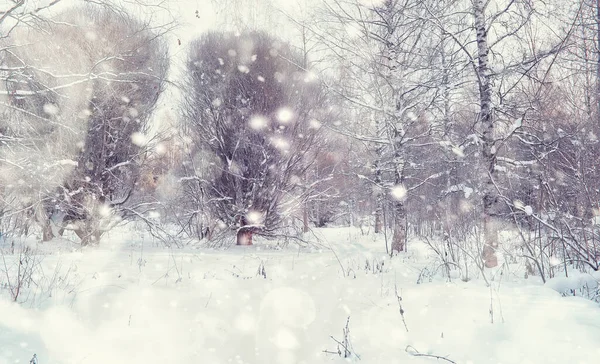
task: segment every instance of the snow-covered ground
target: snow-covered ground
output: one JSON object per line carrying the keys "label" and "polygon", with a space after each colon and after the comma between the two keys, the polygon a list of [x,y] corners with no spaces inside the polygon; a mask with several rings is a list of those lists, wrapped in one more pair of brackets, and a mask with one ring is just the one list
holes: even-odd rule
{"label": "snow-covered ground", "polygon": [[[100,247],[81,250],[67,242],[53,242],[37,247],[38,254],[26,259],[36,259],[30,285],[19,294],[19,304],[11,302],[5,275],[0,278],[0,364],[29,362],[35,353],[39,364],[194,363],[341,363],[347,360],[368,363],[429,363],[450,361],[414,354],[428,354],[446,358],[457,363],[597,363],[600,357],[600,309],[596,303],[579,297],[564,297],[554,289],[565,288],[564,280],[544,286],[534,277],[526,279],[515,270],[496,271],[490,288],[482,279],[449,281],[438,276],[424,278],[424,269],[432,264],[428,248],[417,242],[410,242],[409,252],[390,260],[381,241],[346,228],[331,228],[315,231],[321,238],[321,247],[275,249],[264,246],[215,250],[189,248],[174,250],[159,247],[142,232],[120,229],[108,234]],[[344,349],[335,340],[343,343],[348,322],[350,359],[343,359]],[[5,254],[0,273],[18,261],[16,255]],[[396,291],[401,298],[402,316]]]}

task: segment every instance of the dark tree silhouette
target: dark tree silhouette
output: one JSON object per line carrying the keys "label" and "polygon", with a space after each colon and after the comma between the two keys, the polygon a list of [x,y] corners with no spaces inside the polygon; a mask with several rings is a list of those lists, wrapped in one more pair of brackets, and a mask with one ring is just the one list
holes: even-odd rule
{"label": "dark tree silhouette", "polygon": [[301,193],[295,189],[314,157],[309,151],[316,146],[320,119],[327,111],[322,108],[324,98],[319,85],[301,65],[304,59],[286,44],[263,33],[251,32],[240,35],[225,33],[209,33],[193,43],[187,64],[187,86],[183,110],[187,124],[186,134],[193,141],[191,150],[196,160],[204,157],[205,167],[190,163],[195,177],[187,179],[196,181],[205,195],[204,201],[213,216],[219,219],[232,229],[237,229],[237,245],[252,244],[253,233],[269,235],[281,226],[282,219],[293,205],[300,205]]}

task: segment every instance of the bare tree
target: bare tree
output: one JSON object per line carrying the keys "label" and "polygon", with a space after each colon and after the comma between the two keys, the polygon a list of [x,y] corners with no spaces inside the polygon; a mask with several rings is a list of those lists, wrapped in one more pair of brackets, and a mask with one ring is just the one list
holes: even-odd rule
{"label": "bare tree", "polygon": [[[105,228],[101,223],[108,218],[121,215],[120,210],[129,200],[139,176],[139,166],[145,159],[143,137],[149,117],[163,87],[167,68],[167,54],[159,34],[154,31],[150,24],[140,22],[120,8],[89,6],[66,11],[47,21],[40,21],[33,30],[30,26],[16,27],[6,42],[1,56],[7,71],[4,109],[10,116],[6,121],[9,134],[21,155],[12,153],[10,160],[22,160],[31,165],[33,157],[26,154],[36,150],[37,163],[45,169],[54,170],[57,163],[64,172],[47,183],[41,180],[42,188],[28,191],[41,193],[43,203],[37,203],[38,219],[45,222],[45,238],[49,238],[47,214],[61,214],[67,222],[72,223],[83,244],[97,241]],[[13,162],[13,170],[23,167]],[[20,169],[41,171],[39,167]],[[51,134],[52,143],[46,142]]]}
{"label": "bare tree", "polygon": [[437,40],[427,34],[431,32],[427,27],[423,2],[388,0],[375,7],[360,1],[345,2],[335,0],[324,3],[328,19],[313,27],[313,31],[321,36],[319,40],[327,47],[332,60],[339,65],[334,75],[327,69],[329,76],[343,81],[329,86],[354,112],[355,117],[368,121],[361,125],[339,125],[336,130],[369,144],[373,152],[372,175],[368,178],[373,184],[375,207],[375,231],[379,232],[383,230],[384,208],[388,202],[392,205],[390,219],[393,231],[392,252],[406,250],[407,228],[407,202],[423,184],[439,177],[428,173],[426,160],[421,157],[425,147],[435,145],[432,136],[437,122],[428,109],[437,100],[436,85],[437,72],[431,65],[434,58],[431,52],[435,48]]}
{"label": "bare tree", "polygon": [[429,10],[428,18],[441,30],[443,35],[450,37],[472,69],[471,77],[478,90],[477,102],[478,106],[476,119],[478,127],[477,131],[478,143],[480,147],[480,173],[483,222],[485,239],[482,254],[486,267],[497,266],[498,232],[506,220],[504,214],[508,213],[499,197],[502,193],[502,177],[498,172],[504,168],[498,165],[498,156],[506,146],[506,141],[519,126],[526,122],[526,118],[531,107],[524,99],[515,104],[516,98],[511,97],[523,81],[533,76],[533,70],[541,73],[541,78],[537,80],[537,87],[545,82],[544,75],[554,64],[552,60],[562,48],[570,29],[571,21],[558,31],[552,32],[553,36],[542,39],[531,29],[547,27],[557,20],[545,9],[553,4],[536,5],[528,1],[509,1],[494,3],[478,0],[474,0],[470,3],[459,1],[447,1],[442,12]]}
{"label": "bare tree", "polygon": [[263,33],[250,32],[237,35],[230,33],[209,33],[193,43],[187,65],[187,93],[183,108],[185,119],[185,134],[190,138],[192,158],[186,179],[196,181],[211,213],[228,227],[237,229],[237,245],[252,244],[253,233],[266,235],[274,233],[282,224],[282,219],[294,209],[302,205],[302,194],[293,190],[310,165],[309,152],[316,145],[321,116],[328,111],[324,109],[324,97],[318,84],[307,77],[307,71],[300,66],[302,58],[284,43]]}

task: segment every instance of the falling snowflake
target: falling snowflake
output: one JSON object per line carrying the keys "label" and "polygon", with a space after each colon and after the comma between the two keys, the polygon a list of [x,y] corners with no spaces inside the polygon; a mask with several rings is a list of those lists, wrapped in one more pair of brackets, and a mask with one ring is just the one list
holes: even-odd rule
{"label": "falling snowflake", "polygon": [[460,147],[452,147],[452,151],[457,157],[461,158],[465,157],[465,155],[463,151]]}
{"label": "falling snowflake", "polygon": [[304,81],[305,83],[309,83],[314,81],[317,79],[317,75],[313,72],[309,71],[305,73],[304,77]]}
{"label": "falling snowflake", "polygon": [[167,151],[167,147],[162,143],[158,143],[155,147],[155,152],[159,155],[164,155]]}
{"label": "falling snowflake", "polygon": [[246,215],[246,219],[248,223],[254,225],[258,225],[263,224],[264,220],[264,215],[262,212],[253,210],[249,211]]}
{"label": "falling snowflake", "polygon": [[98,212],[99,216],[106,218],[112,215],[112,209],[108,204],[104,204],[100,206],[99,205]]}
{"label": "falling snowflake", "polygon": [[309,128],[317,130],[321,128],[321,122],[319,120],[315,119],[311,119],[309,122]]}
{"label": "falling snowflake", "polygon": [[48,114],[49,115],[55,115],[59,113],[59,109],[57,105],[50,103],[46,103],[48,104],[44,104],[43,109],[44,113]]}
{"label": "falling snowflake", "polygon": [[406,114],[406,117],[412,122],[418,121],[417,120],[417,116],[414,112],[410,111]]}
{"label": "falling snowflake", "polygon": [[396,185],[398,186],[394,186],[391,190],[390,193],[393,198],[398,201],[403,201],[406,199],[407,195],[407,189],[402,185]]}
{"label": "falling snowflake", "polygon": [[98,37],[96,33],[92,31],[89,31],[85,33],[85,35],[86,39],[90,41],[96,41]]}
{"label": "falling snowflake", "polygon": [[138,132],[136,132],[131,135],[131,140],[134,145],[141,147],[147,144],[147,140],[146,136],[142,133]]}
{"label": "falling snowflake", "polygon": [[289,143],[285,138],[279,137],[275,137],[271,139],[271,143],[278,149],[282,151],[288,151],[289,149],[290,144]]}
{"label": "falling snowflake", "polygon": [[259,130],[260,130],[264,128],[268,125],[268,119],[262,116],[258,115],[252,117],[249,121],[249,125],[252,129]]}
{"label": "falling snowflake", "polygon": [[293,119],[294,115],[293,111],[290,109],[286,107],[279,109],[277,113],[277,117],[278,121],[284,124],[288,123]]}
{"label": "falling snowflake", "polygon": [[129,115],[134,118],[138,117],[139,113],[137,109],[133,108],[129,108],[128,111]]}

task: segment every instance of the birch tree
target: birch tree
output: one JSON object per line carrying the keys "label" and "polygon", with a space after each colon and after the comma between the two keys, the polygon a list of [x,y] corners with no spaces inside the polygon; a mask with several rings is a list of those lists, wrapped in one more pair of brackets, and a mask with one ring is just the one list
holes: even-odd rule
{"label": "birch tree", "polygon": [[[473,0],[469,2],[461,1],[448,1],[443,12],[429,10],[429,19],[459,47],[472,70],[472,79],[475,83],[478,93],[476,121],[478,126],[478,143],[480,147],[480,167],[482,210],[484,241],[482,256],[486,267],[493,267],[497,265],[498,233],[507,219],[503,215],[507,212],[500,196],[503,190],[499,173],[498,156],[510,134],[524,122],[531,108],[526,102],[515,104],[516,99],[511,96],[522,82],[533,75],[533,70],[549,70],[553,65],[552,59],[563,46],[570,22],[553,32],[544,33],[542,29],[548,29],[557,19],[551,16],[552,3],[542,4],[525,1],[510,0],[495,2]],[[537,36],[542,33],[552,35],[544,37]],[[540,85],[547,80],[542,79],[536,84]]]}
{"label": "birch tree", "polygon": [[330,86],[356,113],[369,121],[363,128],[363,132],[357,132],[356,126],[342,125],[336,128],[339,132],[348,134],[371,145],[374,155],[372,174],[369,178],[373,185],[375,204],[375,228],[378,233],[383,229],[383,210],[387,200],[392,204],[392,252],[405,251],[407,235],[407,201],[425,180],[438,178],[421,173],[427,165],[418,150],[434,144],[432,136],[436,123],[427,109],[437,97],[435,89],[437,75],[432,66],[432,51],[437,40],[430,36],[424,14],[425,8],[421,1],[400,0],[387,0],[376,6],[359,1],[330,1],[325,3],[328,18],[317,32],[322,35],[320,39],[328,48],[339,65],[338,73],[330,77],[342,79],[340,84]]}

